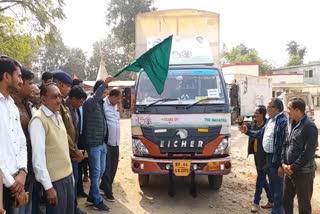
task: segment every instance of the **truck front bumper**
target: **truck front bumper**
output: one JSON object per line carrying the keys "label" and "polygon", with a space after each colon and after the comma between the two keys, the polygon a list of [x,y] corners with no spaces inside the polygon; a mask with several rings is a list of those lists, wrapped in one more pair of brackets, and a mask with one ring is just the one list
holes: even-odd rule
{"label": "truck front bumper", "polygon": [[[195,159],[191,160],[191,168],[190,170],[195,172],[195,174],[202,175],[223,175],[231,173],[231,156],[221,158],[201,159]],[[132,169],[134,173],[143,174],[169,174],[169,169],[172,169],[173,165],[173,160],[177,159],[160,159],[141,157],[131,156],[131,163]]]}

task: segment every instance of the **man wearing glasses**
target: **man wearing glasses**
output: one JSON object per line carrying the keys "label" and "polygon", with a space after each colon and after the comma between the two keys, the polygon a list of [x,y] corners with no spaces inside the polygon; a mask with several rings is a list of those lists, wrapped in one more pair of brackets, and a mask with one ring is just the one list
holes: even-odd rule
{"label": "man wearing glasses", "polygon": [[32,146],[32,161],[36,179],[38,181],[42,184],[46,192],[47,199],[46,210],[46,214],[63,214],[74,213],[74,187],[71,162],[69,154],[68,137],[66,129],[60,114],[59,112],[63,98],[57,86],[52,82],[42,88],[40,93],[42,104],[40,108],[33,116],[29,125],[29,129]]}
{"label": "man wearing glasses", "polygon": [[278,175],[278,170],[282,170],[281,163],[281,158],[282,146],[286,139],[288,131],[287,130],[288,119],[283,110],[284,108],[283,104],[281,100],[277,98],[274,98],[269,101],[267,108],[267,112],[269,117],[264,127],[258,131],[250,130],[244,125],[240,127],[240,131],[252,137],[262,139],[263,148],[266,153],[266,168],[269,179],[270,184],[273,195],[273,201],[272,214],[285,214],[282,201],[283,193],[283,178]]}

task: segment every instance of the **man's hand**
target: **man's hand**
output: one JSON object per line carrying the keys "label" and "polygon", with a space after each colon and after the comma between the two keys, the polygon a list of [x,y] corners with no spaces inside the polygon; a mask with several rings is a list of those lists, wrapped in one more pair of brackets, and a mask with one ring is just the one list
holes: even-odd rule
{"label": "man's hand", "polygon": [[291,167],[291,165],[288,165],[288,175],[290,176],[294,173]]}
{"label": "man's hand", "polygon": [[56,192],[54,188],[53,187],[51,188],[46,191],[48,203],[53,205],[57,205],[58,203],[58,197]]}
{"label": "man's hand", "polygon": [[16,180],[11,187],[10,188],[10,189],[13,194],[17,194],[22,192],[23,190],[24,192],[24,185],[19,184]]}
{"label": "man's hand", "polygon": [[281,165],[278,169],[278,175],[279,177],[283,177],[285,173],[284,170],[284,169]]}
{"label": "man's hand", "polygon": [[4,214],[5,212],[6,211],[2,208],[0,208],[0,214]]}
{"label": "man's hand", "polygon": [[105,80],[104,83],[107,87],[108,83],[110,83],[112,80],[113,82],[113,77],[109,75],[108,76]]}
{"label": "man's hand", "polygon": [[246,125],[245,125],[238,126],[239,129],[241,133],[245,133],[249,130],[248,129]]}
{"label": "man's hand", "polygon": [[289,176],[291,176],[293,174],[293,170],[292,170],[290,165],[282,164],[283,170],[284,168],[284,173]]}
{"label": "man's hand", "polygon": [[17,209],[18,208],[25,206],[28,203],[29,199],[29,193],[24,191],[23,191],[19,193],[16,193],[15,196],[15,200],[14,205]]}
{"label": "man's hand", "polygon": [[76,158],[72,158],[72,160],[78,162],[76,163],[80,163],[84,158],[83,154],[80,150],[76,150],[78,151],[75,153],[77,153],[77,157]]}

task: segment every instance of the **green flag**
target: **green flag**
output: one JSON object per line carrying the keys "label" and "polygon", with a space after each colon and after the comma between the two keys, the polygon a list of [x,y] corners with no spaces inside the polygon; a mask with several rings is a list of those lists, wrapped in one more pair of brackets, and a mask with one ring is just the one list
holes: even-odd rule
{"label": "green flag", "polygon": [[160,43],[151,48],[137,59],[124,68],[113,77],[116,77],[124,71],[128,71],[139,72],[143,68],[146,73],[153,84],[158,94],[162,93],[164,89],[164,85],[167,77],[169,64],[170,56],[172,41],[172,34]]}

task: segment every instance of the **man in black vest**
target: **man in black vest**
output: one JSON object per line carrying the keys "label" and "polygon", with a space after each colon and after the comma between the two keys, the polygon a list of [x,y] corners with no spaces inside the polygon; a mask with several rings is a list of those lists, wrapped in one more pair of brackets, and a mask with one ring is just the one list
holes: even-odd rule
{"label": "man in black vest", "polygon": [[99,183],[102,176],[105,170],[106,154],[106,147],[105,140],[107,136],[107,132],[106,121],[103,109],[103,100],[107,95],[107,90],[108,84],[114,79],[109,75],[104,81],[100,80],[95,83],[94,88],[94,94],[88,98],[85,102],[83,106],[83,136],[84,144],[88,152],[88,156],[90,173],[91,184],[89,192],[89,196],[86,202],[92,203],[94,207],[102,211],[109,211],[109,207],[105,205],[99,191]]}

